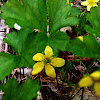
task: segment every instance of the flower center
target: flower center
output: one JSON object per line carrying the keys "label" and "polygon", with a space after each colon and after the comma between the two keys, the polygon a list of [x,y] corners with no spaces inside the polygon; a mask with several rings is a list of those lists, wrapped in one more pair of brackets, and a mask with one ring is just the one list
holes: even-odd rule
{"label": "flower center", "polygon": [[45,61],[46,65],[48,62],[49,64],[51,60],[48,58],[46,58]]}

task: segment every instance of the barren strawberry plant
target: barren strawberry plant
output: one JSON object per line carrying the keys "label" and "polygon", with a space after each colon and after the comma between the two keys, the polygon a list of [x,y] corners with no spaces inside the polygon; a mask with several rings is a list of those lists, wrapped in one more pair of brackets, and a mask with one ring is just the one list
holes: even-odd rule
{"label": "barren strawberry plant", "polygon": [[[0,82],[0,89],[2,92],[2,100],[34,100],[37,96],[37,99],[42,100],[73,100],[77,97],[77,100],[90,100],[95,99],[99,100],[100,98],[100,43],[100,4],[99,0],[73,1],[65,0],[9,0],[5,2],[2,0],[0,4],[1,5],[0,10],[0,17],[4,22],[0,24]],[[91,94],[88,91],[88,99],[85,92],[90,90]],[[42,97],[38,98],[40,94]],[[3,81],[6,79],[6,82]],[[5,26],[4,24],[5,21]]]}

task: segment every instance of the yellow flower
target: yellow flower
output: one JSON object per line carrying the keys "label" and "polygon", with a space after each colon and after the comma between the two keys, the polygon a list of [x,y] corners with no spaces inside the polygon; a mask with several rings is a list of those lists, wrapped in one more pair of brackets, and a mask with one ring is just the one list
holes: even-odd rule
{"label": "yellow flower", "polygon": [[81,4],[81,5],[86,6],[87,6],[87,11],[90,11],[90,8],[95,6],[99,6],[96,4],[99,0],[85,0],[87,1],[83,1]]}
{"label": "yellow flower", "polygon": [[91,74],[90,75],[90,76],[85,77],[80,80],[79,82],[79,86],[84,87],[89,87],[93,85],[94,83],[94,89],[96,93],[96,95],[100,96],[100,71],[96,71]]}
{"label": "yellow flower", "polygon": [[42,71],[44,68],[45,65],[45,73],[49,76],[53,78],[57,77],[56,76],[55,69],[54,70],[53,66],[56,67],[61,67],[65,64],[65,60],[61,58],[57,57],[53,57],[54,53],[53,55],[53,51],[51,47],[50,46],[46,46],[45,51],[44,50],[45,55],[41,53],[38,53],[34,55],[32,59],[35,61],[39,61],[35,64],[34,64],[33,68],[32,75],[35,75]]}
{"label": "yellow flower", "polygon": [[73,4],[74,3],[69,3],[69,0],[67,0],[66,4],[70,4],[72,8]]}

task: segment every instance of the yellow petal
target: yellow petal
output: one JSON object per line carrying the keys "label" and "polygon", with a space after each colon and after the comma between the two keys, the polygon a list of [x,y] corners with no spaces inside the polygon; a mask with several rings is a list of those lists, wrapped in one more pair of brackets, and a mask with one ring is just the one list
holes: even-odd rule
{"label": "yellow petal", "polygon": [[71,7],[75,4],[71,3],[70,3]]}
{"label": "yellow petal", "polygon": [[32,75],[35,75],[42,71],[44,67],[44,62],[37,62],[33,67]]}
{"label": "yellow petal", "polygon": [[91,77],[89,76],[82,78],[79,82],[79,86],[82,87],[87,87],[92,85],[93,83],[93,81]]}
{"label": "yellow petal", "polygon": [[78,37],[83,43],[83,36],[78,36]]}
{"label": "yellow petal", "polygon": [[83,1],[81,4],[81,5],[86,6],[88,5],[88,2],[87,1]]}
{"label": "yellow petal", "polygon": [[65,4],[69,4],[69,0],[67,0],[67,3]]}
{"label": "yellow petal", "polygon": [[47,58],[49,58],[53,55],[53,51],[51,47],[50,46],[46,46],[45,51],[44,51]]}
{"label": "yellow petal", "polygon": [[93,5],[94,7],[99,5],[96,4]]}
{"label": "yellow petal", "polygon": [[38,53],[34,55],[32,59],[35,61],[40,61],[44,60],[44,55],[42,53]]}
{"label": "yellow petal", "polygon": [[45,67],[45,71],[48,76],[54,78],[56,77],[55,69],[49,64],[46,64]]}
{"label": "yellow petal", "polygon": [[100,81],[100,71],[96,71],[91,74],[89,75],[96,81]]}
{"label": "yellow petal", "polygon": [[100,0],[95,0],[95,2],[98,2]]}
{"label": "yellow petal", "polygon": [[100,96],[100,80],[99,82],[95,82],[94,86],[94,90],[95,90],[97,96]]}
{"label": "yellow petal", "polygon": [[61,67],[65,64],[65,60],[61,58],[53,58],[50,63],[52,65],[55,67]]}
{"label": "yellow petal", "polygon": [[93,6],[88,5],[87,7],[87,11],[90,11],[90,8]]}

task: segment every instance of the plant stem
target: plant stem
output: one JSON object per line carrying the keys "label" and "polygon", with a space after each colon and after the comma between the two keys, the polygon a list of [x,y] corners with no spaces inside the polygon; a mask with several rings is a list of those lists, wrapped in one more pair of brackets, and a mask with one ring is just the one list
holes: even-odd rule
{"label": "plant stem", "polygon": [[81,60],[80,63],[84,66],[87,73],[88,74],[89,74],[87,69],[85,65]]}
{"label": "plant stem", "polygon": [[82,88],[82,91],[81,100],[83,100],[84,88]]}

